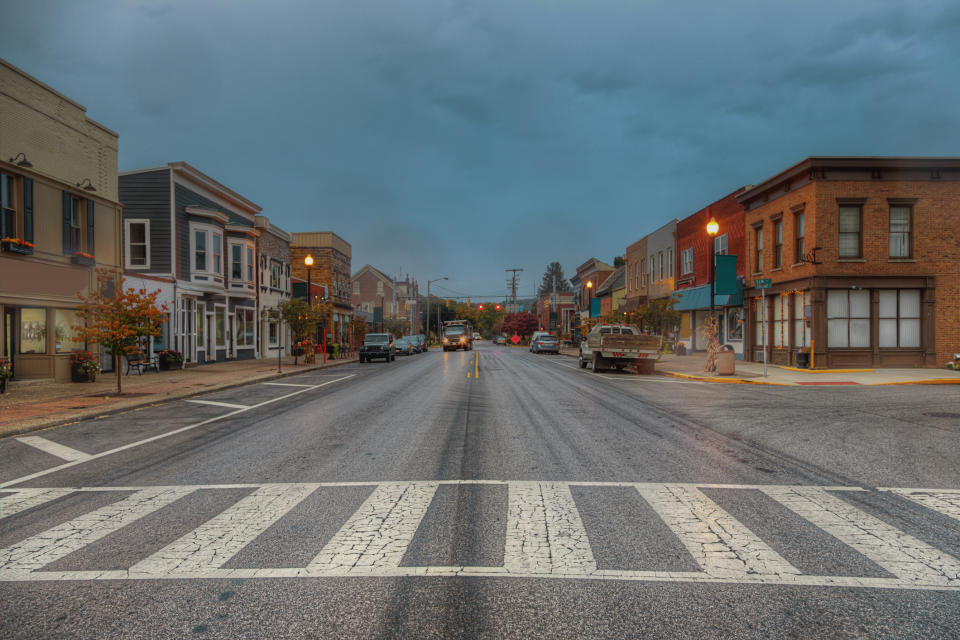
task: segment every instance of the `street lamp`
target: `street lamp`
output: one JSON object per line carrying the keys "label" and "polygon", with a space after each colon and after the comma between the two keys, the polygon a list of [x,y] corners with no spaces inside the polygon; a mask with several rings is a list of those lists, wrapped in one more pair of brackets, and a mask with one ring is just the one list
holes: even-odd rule
{"label": "street lamp", "polygon": [[592,280],[588,280],[586,284],[588,295],[588,319],[592,317],[592,292],[593,284]]}
{"label": "street lamp", "polygon": [[715,286],[714,282],[715,260],[715,237],[719,230],[719,223],[712,217],[705,227],[709,238],[709,252],[708,275],[710,286],[710,315],[712,319],[714,315],[714,294]]}
{"label": "street lamp", "polygon": [[[426,322],[426,333],[427,339],[429,342],[430,307],[430,285],[435,282],[443,281],[444,280],[448,280],[448,277],[443,277],[432,280],[428,280],[427,297]],[[438,331],[439,329],[439,306],[438,308]]]}
{"label": "street lamp", "polygon": [[307,281],[306,298],[309,306],[311,302],[311,268],[315,261],[309,253],[304,259],[304,263],[307,269]]}

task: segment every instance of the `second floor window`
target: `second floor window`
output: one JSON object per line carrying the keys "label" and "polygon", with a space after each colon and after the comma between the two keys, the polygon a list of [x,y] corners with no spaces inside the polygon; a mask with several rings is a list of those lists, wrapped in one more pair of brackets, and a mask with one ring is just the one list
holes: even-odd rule
{"label": "second floor window", "polygon": [[215,274],[222,274],[221,263],[222,239],[221,235],[217,233],[212,233],[212,247],[213,263],[212,268]]}
{"label": "second floor window", "polygon": [[903,206],[894,206],[890,208],[890,221],[889,225],[890,237],[890,258],[907,258],[911,257],[911,207]]}
{"label": "second floor window", "polygon": [[16,196],[16,181],[14,176],[6,174],[0,174],[0,205],[0,237],[20,237],[18,234],[17,215]]}
{"label": "second floor window", "polygon": [[71,245],[75,251],[82,247],[82,224],[84,203],[80,198],[74,197],[71,200],[70,233],[70,239]]}
{"label": "second floor window", "polygon": [[805,217],[803,213],[799,213],[795,215],[794,222],[795,248],[795,262],[798,263],[805,261]]}
{"label": "second floor window", "polygon": [[714,250],[715,254],[724,255],[728,254],[729,250],[728,243],[728,234],[724,234],[714,238]]}
{"label": "second floor window", "polygon": [[838,248],[838,254],[840,258],[861,258],[861,208],[857,206],[840,206],[838,225],[839,229]]}
{"label": "second floor window", "polygon": [[689,248],[685,249],[681,252],[681,275],[688,275],[693,273],[694,267],[693,247]]}
{"label": "second floor window", "polygon": [[656,270],[655,256],[651,256],[649,260],[650,264],[649,267],[649,277],[652,284],[655,276]]}
{"label": "second floor window", "polygon": [[645,270],[645,262],[641,261],[638,265],[640,269],[640,287],[646,287],[647,274]]}
{"label": "second floor window", "polygon": [[281,268],[280,264],[276,263],[271,263],[270,280],[270,288],[280,289],[280,272]]}
{"label": "second floor window", "polygon": [[664,276],[664,256],[663,252],[658,252],[658,260],[659,264],[658,275],[658,281],[663,280]]}
{"label": "second floor window", "polygon": [[360,293],[360,285],[359,280],[353,282],[353,293],[357,295],[361,294]]}
{"label": "second floor window", "polygon": [[673,277],[674,265],[673,249],[669,248],[667,251],[667,263],[668,277]]}
{"label": "second floor window", "polygon": [[126,239],[127,241],[126,246],[127,266],[134,268],[142,268],[149,267],[148,254],[149,238],[149,222],[145,220],[128,220],[126,228],[127,234]]}
{"label": "second floor window", "polygon": [[198,230],[195,233],[194,237],[195,245],[194,249],[195,261],[194,267],[196,271],[207,271],[207,232]]}
{"label": "second floor window", "polygon": [[247,281],[252,282],[254,281],[254,253],[253,248],[247,246],[246,253]]}
{"label": "second floor window", "polygon": [[237,281],[242,280],[243,276],[242,253],[243,247],[238,244],[231,244],[231,279]]}
{"label": "second floor window", "polygon": [[774,224],[774,238],[775,242],[774,249],[774,268],[781,268],[783,265],[783,225],[782,220],[777,220]]}
{"label": "second floor window", "polygon": [[754,230],[755,240],[755,264],[754,271],[758,273],[763,271],[763,231],[762,227],[758,227]]}

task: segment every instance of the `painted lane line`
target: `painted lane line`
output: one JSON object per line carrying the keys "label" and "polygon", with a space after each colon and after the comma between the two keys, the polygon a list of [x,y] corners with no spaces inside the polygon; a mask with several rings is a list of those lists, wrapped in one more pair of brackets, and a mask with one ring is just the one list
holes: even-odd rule
{"label": "painted lane line", "polygon": [[435,482],[421,483],[392,483],[379,485],[376,489],[308,565],[304,575],[312,575],[369,573],[398,568],[433,498],[438,486]]}
{"label": "painted lane line", "polygon": [[954,519],[960,521],[960,491],[905,489],[889,489],[890,492],[910,500]]}
{"label": "painted lane line", "polygon": [[294,387],[311,387],[314,385],[302,384],[287,383],[269,382],[264,382],[263,385],[275,386]]}
{"label": "painted lane line", "polygon": [[817,487],[794,487],[790,488],[767,488],[762,491],[788,508],[871,560],[904,582],[922,584],[941,584],[960,587],[960,561],[855,507],[851,504]]}
{"label": "painted lane line", "polygon": [[590,575],[598,569],[585,530],[568,485],[545,483],[534,485],[514,483],[508,488],[508,508],[504,558],[504,567],[509,573],[540,574]]}
{"label": "painted lane line", "polygon": [[219,568],[248,544],[286,514],[316,489],[317,485],[302,484],[298,485],[265,485],[208,521],[130,568],[130,573],[152,576],[175,574],[185,577],[203,574],[208,571]]}
{"label": "painted lane line", "polygon": [[0,519],[13,515],[70,494],[74,493],[75,489],[61,488],[53,488],[49,489],[29,489],[19,490],[16,494],[8,496],[0,496]]}
{"label": "painted lane line", "polygon": [[782,580],[788,580],[802,574],[751,531],[696,488],[665,485],[658,488],[639,488],[639,492],[677,536],[694,559],[708,575],[720,578],[738,578],[753,575]]}
{"label": "painted lane line", "polygon": [[248,409],[252,407],[246,405],[242,405],[217,401],[205,400],[197,400],[191,399],[185,401],[187,402],[206,405],[216,406],[234,409]]}
{"label": "painted lane line", "polygon": [[15,479],[0,483],[0,489],[15,485],[93,460],[97,459],[175,435],[213,423],[293,396],[354,377],[357,374],[350,374],[342,377],[295,391],[285,395],[256,404],[244,409],[239,409],[164,433],[121,446],[107,451],[92,455],[84,460],[73,461]]}
{"label": "painted lane line", "polygon": [[22,436],[15,439],[18,441],[36,448],[49,454],[67,461],[82,461],[91,458],[90,454],[85,453],[69,447],[60,444],[39,436]]}
{"label": "painted lane line", "polygon": [[88,513],[0,550],[0,573],[6,577],[27,576],[32,572],[96,541],[190,493],[189,489],[161,488],[138,491],[124,499]]}

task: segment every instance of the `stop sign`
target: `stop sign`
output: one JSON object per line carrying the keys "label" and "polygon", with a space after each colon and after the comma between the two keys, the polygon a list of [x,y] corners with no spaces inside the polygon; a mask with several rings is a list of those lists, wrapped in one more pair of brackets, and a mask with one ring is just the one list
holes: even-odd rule
{"label": "stop sign", "polygon": [[516,334],[514,334],[511,339],[511,340],[515,345],[519,343],[521,340],[520,336]]}

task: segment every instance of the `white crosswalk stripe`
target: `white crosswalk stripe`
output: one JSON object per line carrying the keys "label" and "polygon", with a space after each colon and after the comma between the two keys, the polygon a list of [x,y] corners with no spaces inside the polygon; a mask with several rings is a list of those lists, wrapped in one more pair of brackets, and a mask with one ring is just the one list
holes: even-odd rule
{"label": "white crosswalk stripe", "polygon": [[[131,495],[15,543],[0,543],[0,581],[220,578],[282,578],[352,576],[479,576],[763,584],[960,590],[960,561],[945,552],[917,539],[854,506],[834,491],[863,491],[855,487],[830,487],[600,482],[468,481],[356,482],[244,485],[208,485],[149,487],[31,488],[0,496],[0,512],[5,518],[47,509],[55,516],[53,499],[93,491],[127,491]],[[699,565],[700,571],[660,571],[599,569],[589,532],[572,497],[571,487],[634,487]],[[504,552],[501,566],[404,566],[404,558],[421,528],[440,484],[506,486],[506,512],[500,522]],[[757,489],[895,576],[887,578],[804,574],[763,540],[702,492],[702,488]],[[198,489],[231,489],[250,488],[252,492],[189,533],[171,535],[167,545],[123,570],[57,571],[46,567],[166,506],[175,510],[179,499]],[[226,569],[224,565],[318,489],[367,486],[372,492],[306,566]],[[912,489],[884,489],[954,518],[959,491]]]}

